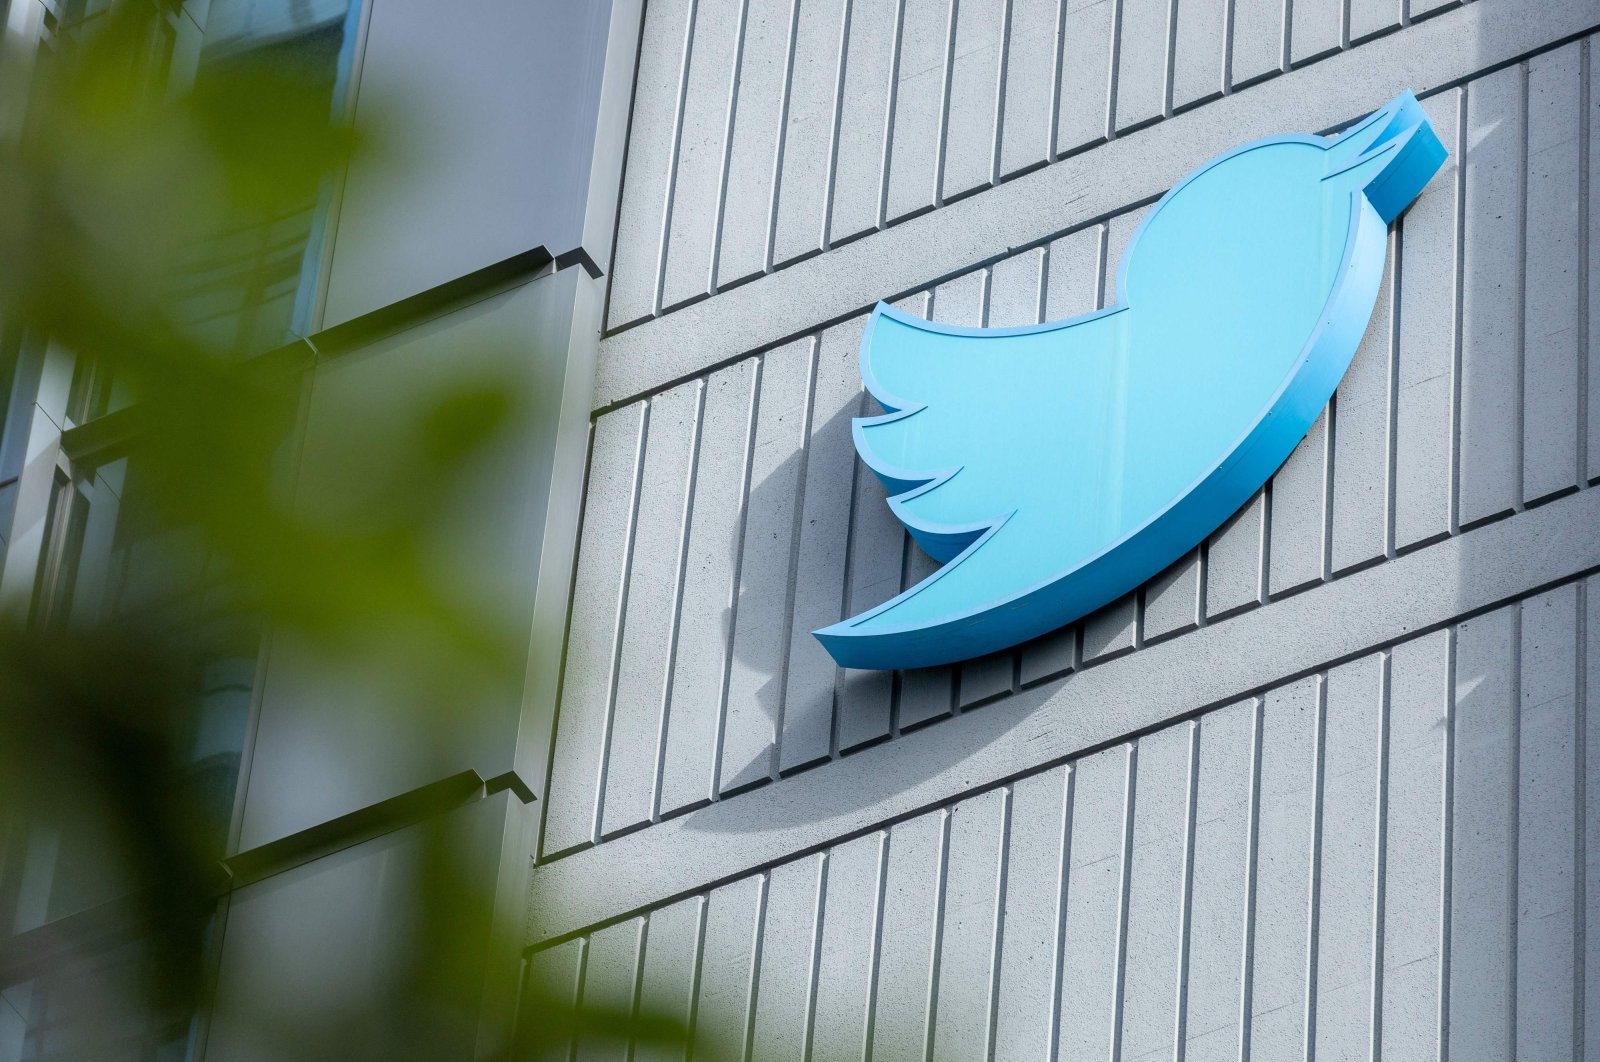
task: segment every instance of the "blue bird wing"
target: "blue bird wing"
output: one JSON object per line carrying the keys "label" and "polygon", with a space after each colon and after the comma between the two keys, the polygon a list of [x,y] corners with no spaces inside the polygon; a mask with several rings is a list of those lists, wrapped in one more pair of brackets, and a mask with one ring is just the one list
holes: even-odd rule
{"label": "blue bird wing", "polygon": [[[1035,327],[1014,329],[966,329],[932,324],[880,305],[862,343],[862,376],[886,413],[854,422],[858,454],[887,487],[890,507],[926,552],[947,565],[913,590],[919,614],[959,614],[1050,577],[1073,547],[1072,540],[1114,525],[1114,501],[1097,495],[1105,470],[1094,461],[1074,460],[1074,440],[1105,435],[1104,419],[1115,414],[1120,361],[1114,340],[1121,311]],[[972,549],[979,540],[1005,537],[1012,545],[999,549]]]}

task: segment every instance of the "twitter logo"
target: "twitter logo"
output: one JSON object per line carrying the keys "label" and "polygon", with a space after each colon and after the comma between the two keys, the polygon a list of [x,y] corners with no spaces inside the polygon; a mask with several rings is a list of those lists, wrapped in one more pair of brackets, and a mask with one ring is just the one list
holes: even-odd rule
{"label": "twitter logo", "polygon": [[1332,395],[1367,326],[1383,274],[1388,224],[1414,200],[1447,157],[1416,97],[1407,92],[1339,136],[1289,135],[1248,143],[1207,163],[1168,192],[1153,209],[1120,261],[1117,304],[1099,312],[1038,326],[976,329],[933,324],[879,304],[872,313],[860,350],[862,380],[886,412],[853,421],[857,452],[887,488],[892,511],[942,569],[874,609],[814,632],[839,665],[881,669],[937,665],[1000,650],[1072,622],[1137,587],[1201,542],[1254,494],[1290,454]]}

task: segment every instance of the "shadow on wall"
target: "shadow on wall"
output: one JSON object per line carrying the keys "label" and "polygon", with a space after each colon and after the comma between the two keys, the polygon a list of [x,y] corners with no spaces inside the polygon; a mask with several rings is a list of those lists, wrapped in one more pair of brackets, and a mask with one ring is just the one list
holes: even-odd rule
{"label": "shadow on wall", "polygon": [[[937,567],[908,538],[887,507],[883,485],[856,461],[851,436],[851,418],[879,410],[857,392],[813,430],[809,447],[793,452],[750,487],[737,604],[722,614],[722,635],[732,641],[721,774],[723,795],[755,787],[828,758],[885,741],[914,722],[896,710],[896,701],[924,721],[948,713],[954,700],[955,670],[944,667],[890,673],[840,669],[811,634],[811,630],[887,599]],[[840,790],[820,800],[721,803],[699,810],[691,821],[695,830],[711,833],[761,832],[826,819],[857,810],[849,794]],[[982,749],[968,734],[963,739],[929,743],[893,764],[908,789]],[[1012,700],[987,710],[1012,714],[1009,727],[984,727],[986,745],[1031,714]],[[838,496],[806,513],[799,486],[804,479],[809,491],[827,484]],[[797,529],[802,540],[809,534],[820,542],[791,541]],[[738,539],[730,544],[730,557],[740,554]],[[810,593],[826,601],[796,600]],[[1003,659],[1009,683],[1010,655]],[[823,475],[815,465],[830,462]]]}

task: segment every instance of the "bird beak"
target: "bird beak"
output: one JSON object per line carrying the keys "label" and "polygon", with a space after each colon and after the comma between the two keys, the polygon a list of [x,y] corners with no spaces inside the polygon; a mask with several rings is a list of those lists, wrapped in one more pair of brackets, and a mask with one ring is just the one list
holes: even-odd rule
{"label": "bird beak", "polygon": [[1324,179],[1341,187],[1362,191],[1387,225],[1413,201],[1448,157],[1417,98],[1408,90],[1337,138],[1328,148],[1329,173]]}

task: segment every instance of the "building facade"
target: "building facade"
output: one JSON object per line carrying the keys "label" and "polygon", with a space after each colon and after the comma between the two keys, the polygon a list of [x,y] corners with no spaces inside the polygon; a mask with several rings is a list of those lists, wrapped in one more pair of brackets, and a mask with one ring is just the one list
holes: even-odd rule
{"label": "building facade", "polygon": [[[1585,693],[1594,672],[1593,512],[1586,488],[1600,472],[1593,402],[1595,84],[1592,4],[1169,0],[649,1],[637,67],[561,700],[535,867],[534,956],[597,990],[726,1021],[723,1034],[761,1058],[1560,1058],[1586,1055],[1600,999],[1584,978],[1593,908]],[[1208,157],[1260,135],[1337,129],[1410,86],[1453,157],[1391,234],[1388,277],[1361,349],[1321,421],[1259,496],[1190,557],[1124,600],[1052,637],[952,668],[892,674],[838,671],[808,632],[884,600],[931,571],[851,448],[850,418],[877,411],[861,390],[855,357],[866,312],[879,298],[945,323],[999,326],[1056,319],[1114,302],[1117,259],[1151,202]]]}
{"label": "building facade", "polygon": [[[228,853],[289,852],[229,897],[204,1058],[252,1057],[229,1000],[325,983],[382,960],[383,869],[428,817],[470,839],[497,891],[491,922],[517,936],[485,990],[485,1027],[462,1033],[462,1058],[510,1036],[490,1018],[524,981],[553,986],[572,1003],[680,1015],[701,1043],[736,1059],[1586,1058],[1600,1041],[1600,955],[1588,931],[1600,900],[1589,692],[1600,679],[1600,234],[1592,176],[1600,165],[1600,9],[1590,0],[483,0],[459,20],[417,0],[370,0],[350,16],[350,75],[366,94],[431,86],[412,135],[434,148],[393,187],[348,174],[306,329],[351,347],[316,370],[319,389],[451,370],[439,353],[472,336],[536,337],[550,357],[512,360],[549,412],[490,509],[507,596],[540,652],[503,712],[421,763],[395,756],[379,696],[322,711],[325,686],[279,646],[251,664]],[[1192,554],[1118,603],[1037,642],[951,667],[893,673],[839,670],[809,632],[889,598],[935,568],[895,521],[851,444],[850,418],[874,412],[855,359],[867,313],[878,300],[950,324],[1001,326],[1060,319],[1115,302],[1116,263],[1146,211],[1178,179],[1218,153],[1261,135],[1335,131],[1411,88],[1452,157],[1390,234],[1387,275],[1363,343],[1327,410],[1267,487]],[[23,471],[74,427],[53,413],[47,360],[43,382],[13,391],[12,412],[55,425],[17,434],[5,576],[32,584],[49,533],[48,492]],[[371,826],[362,813],[467,771],[468,785],[398,828]],[[340,447],[339,425],[319,422],[313,390],[306,445]],[[552,1057],[625,1057],[621,1046],[578,1039]],[[316,845],[333,823],[351,842],[331,856]]]}

